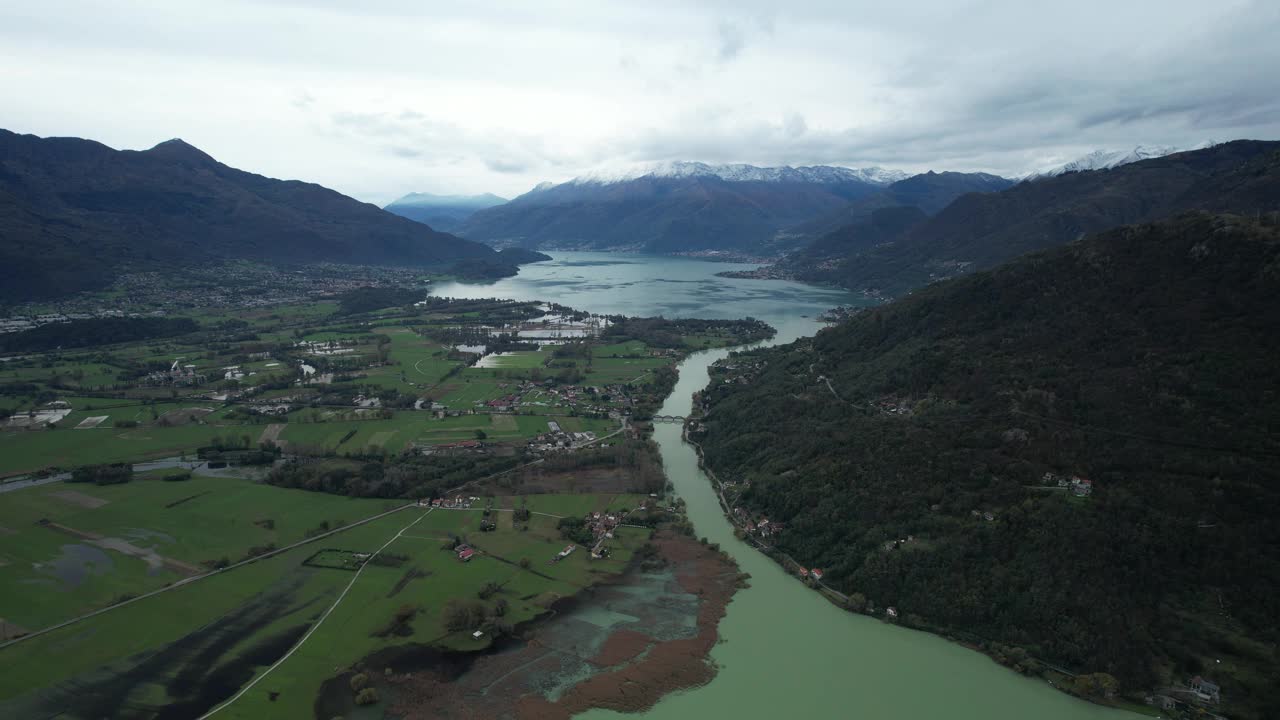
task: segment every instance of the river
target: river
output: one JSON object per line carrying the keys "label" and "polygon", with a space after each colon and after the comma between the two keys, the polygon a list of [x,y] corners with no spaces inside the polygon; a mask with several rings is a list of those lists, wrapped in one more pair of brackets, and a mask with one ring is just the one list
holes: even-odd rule
{"label": "river", "polygon": [[[698,534],[722,545],[752,577],[751,587],[736,594],[720,627],[722,642],[712,653],[720,672],[709,685],[667,697],[642,717],[655,719],[728,718],[851,718],[873,720],[1122,720],[1136,716],[1084,703],[1051,688],[1042,680],[1021,677],[976,652],[926,633],[913,631],[839,609],[783,571],[776,563],[735,537],[708,479],[697,466],[696,452],[681,439],[681,426],[660,424],[654,430],[667,474],[682,498]],[[518,276],[487,285],[446,284],[432,289],[433,294],[458,297],[494,297],[552,301],[595,313],[687,317],[759,317],[780,330],[773,342],[787,342],[818,331],[817,314],[831,306],[858,302],[844,292],[782,281],[739,280],[714,277],[717,272],[749,266],[647,256],[564,252],[552,253],[553,261],[524,266]],[[708,384],[708,365],[728,354],[727,350],[696,352],[681,364],[679,382],[660,413],[688,415],[692,393]],[[630,718],[603,710],[578,716],[590,720]]]}

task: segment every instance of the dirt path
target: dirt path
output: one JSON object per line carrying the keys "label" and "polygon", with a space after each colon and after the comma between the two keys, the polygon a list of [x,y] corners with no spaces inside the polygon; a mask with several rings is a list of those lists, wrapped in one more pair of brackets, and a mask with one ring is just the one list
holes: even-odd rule
{"label": "dirt path", "polygon": [[[351,580],[334,601],[293,647],[229,699],[201,716],[198,720],[205,720],[236,701],[274,671],[298,650],[324,622],[340,604],[369,565],[366,560],[357,570]],[[370,555],[370,559],[377,556],[419,522],[433,512],[433,507],[428,509],[401,529],[377,550]]]}
{"label": "dirt path", "polygon": [[279,446],[283,447],[284,443],[278,439],[280,435],[287,425],[283,423],[272,423],[265,428],[258,439],[258,443],[260,446],[264,443],[269,441]]}

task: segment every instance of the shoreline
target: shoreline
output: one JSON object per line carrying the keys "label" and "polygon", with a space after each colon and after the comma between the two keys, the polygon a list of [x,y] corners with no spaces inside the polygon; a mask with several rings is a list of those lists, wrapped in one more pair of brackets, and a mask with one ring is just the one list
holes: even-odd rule
{"label": "shoreline", "polygon": [[[512,634],[481,651],[444,651],[425,644],[378,652],[324,683],[338,691],[320,695],[315,706],[316,718],[348,713],[346,683],[354,672],[367,672],[388,695],[388,711],[404,720],[511,716],[523,720],[565,720],[594,708],[630,713],[646,711],[671,693],[706,685],[718,672],[709,655],[719,640],[719,624],[736,592],[746,584],[737,564],[725,552],[686,533],[687,524],[668,524],[656,529],[651,542],[656,551],[642,559],[638,553],[629,569],[555,602],[544,613],[517,626]],[[652,597],[649,606],[613,611],[635,614],[639,619],[584,640],[582,628],[592,624],[576,619],[576,613],[588,614],[594,609],[612,609],[655,584],[666,583],[672,594]],[[672,636],[662,630],[685,624],[663,615],[676,605],[677,618],[686,618],[691,608],[697,614],[692,635]],[[556,689],[556,682],[566,676],[577,679]]]}
{"label": "shoreline", "polygon": [[699,469],[706,474],[713,485],[724,517],[734,528],[736,536],[782,568],[786,573],[817,593],[833,605],[847,612],[893,624],[906,629],[930,634],[979,653],[1006,670],[1028,678],[1039,678],[1059,692],[1094,705],[1133,712],[1134,708],[1127,704],[1081,695],[1069,689],[1066,683],[1054,682],[1049,675],[1061,678],[1074,678],[1077,674],[1049,662],[1032,658],[1043,666],[1043,671],[1034,675],[1022,672],[998,660],[996,650],[987,646],[991,641],[974,635],[972,641],[957,637],[958,633],[971,634],[966,631],[928,626],[915,626],[889,620],[848,606],[848,596],[822,583],[801,577],[795,569],[804,567],[790,555],[741,532],[742,528],[736,521],[723,494],[718,477],[706,462],[702,445],[688,436],[689,426],[687,422],[681,434],[683,440],[694,448]]}

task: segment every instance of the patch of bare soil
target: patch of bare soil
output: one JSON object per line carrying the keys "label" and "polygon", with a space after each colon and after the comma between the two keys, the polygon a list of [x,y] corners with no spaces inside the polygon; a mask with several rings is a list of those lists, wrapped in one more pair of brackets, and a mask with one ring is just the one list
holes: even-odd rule
{"label": "patch of bare soil", "polygon": [[269,441],[278,445],[283,445],[279,438],[282,432],[288,425],[284,423],[274,423],[267,425],[260,436],[258,442],[260,446],[264,443]]}
{"label": "patch of bare soil", "polygon": [[29,631],[23,627],[8,621],[0,617],[0,642],[10,640],[27,634]]}
{"label": "patch of bare soil", "polygon": [[50,493],[50,495],[63,501],[80,507],[92,509],[100,507],[109,503],[109,501],[73,490],[62,490]]}
{"label": "patch of bare soil", "polygon": [[620,665],[634,659],[642,654],[655,643],[655,639],[643,633],[633,630],[620,630],[610,635],[601,649],[591,660],[594,664],[605,667]]}
{"label": "patch of bare soil", "polygon": [[[738,568],[728,557],[684,535],[661,530],[652,540],[666,566],[652,573],[631,572],[614,585],[601,587],[573,601],[578,605],[536,625],[529,640],[476,656],[466,671],[457,677],[428,668],[392,676],[387,680],[392,716],[412,720],[435,718],[497,718],[515,720],[565,720],[594,707],[623,712],[639,712],[651,707],[669,693],[707,683],[717,672],[708,655],[718,640],[718,624],[740,583]],[[591,618],[577,618],[576,610],[588,612],[598,607],[638,619],[601,630]]]}

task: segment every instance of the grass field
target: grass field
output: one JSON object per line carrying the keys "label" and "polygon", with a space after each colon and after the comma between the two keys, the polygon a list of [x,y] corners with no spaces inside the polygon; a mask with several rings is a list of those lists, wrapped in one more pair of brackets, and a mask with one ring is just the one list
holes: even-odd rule
{"label": "grass field", "polygon": [[152,590],[188,575],[165,567],[150,571],[143,560],[110,550],[91,554],[100,560],[77,584],[59,580],[58,559],[65,555],[64,545],[85,543],[79,539],[36,523],[43,519],[84,532],[128,541],[164,556],[198,566],[203,560],[240,559],[252,546],[286,545],[299,540],[323,522],[336,526],[378,513],[395,501],[357,499],[274,487],[234,478],[195,477],[184,482],[167,482],[155,478],[164,471],[125,484],[100,487],[88,484],[55,483],[3,494],[0,511],[0,587],[24,591],[0,593],[0,616],[29,629],[50,625],[104,605],[116,597]]}
{"label": "grass field", "polygon": [[610,384],[646,383],[651,370],[670,364],[670,360],[662,358],[623,358],[601,357],[597,356],[593,360],[591,370],[584,383],[601,385]]}
{"label": "grass field", "polygon": [[[0,433],[0,476],[29,472],[52,466],[69,467],[87,464],[145,460],[179,455],[210,443],[214,436],[248,435],[255,440],[261,433],[263,425],[228,426],[187,424],[171,427],[146,426],[128,429],[101,427],[89,430],[61,429],[50,431]],[[111,414],[107,411],[90,411],[86,415]]]}
{"label": "grass field", "polygon": [[[444,625],[443,609],[451,599],[474,599],[484,583],[497,583],[501,590],[485,604],[504,599],[509,607],[502,621],[514,624],[541,614],[547,604],[623,567],[648,536],[647,530],[622,528],[612,544],[612,558],[592,561],[586,548],[557,563],[548,562],[567,543],[559,537],[556,518],[534,514],[524,531],[502,522],[496,532],[479,532],[482,509],[425,511],[413,507],[280,555],[210,577],[0,651],[0,661],[13,670],[0,676],[0,713],[22,718],[54,708],[72,712],[110,687],[122,703],[180,705],[190,697],[173,695],[184,673],[209,682],[234,669],[235,687],[247,682],[312,626],[350,584],[346,596],[293,654],[261,682],[218,715],[225,718],[310,717],[321,682],[370,653],[393,643],[420,642],[458,650],[482,647],[490,638],[473,639],[469,631],[450,632]],[[386,545],[386,552],[408,558],[399,568],[366,564],[360,572],[303,565],[321,546],[368,553]],[[636,504],[638,496],[536,496],[527,502],[539,511],[577,512]],[[442,546],[445,537],[462,536],[482,552],[466,564]],[[394,612],[405,606],[415,609],[412,620],[396,634],[387,634]],[[264,491],[295,499],[297,492],[263,487]],[[165,657],[164,665],[148,664],[147,657]],[[514,506],[516,499],[502,498],[498,507]],[[262,505],[262,498],[245,498],[240,503]],[[520,567],[519,558],[530,559],[528,570]],[[35,688],[46,688],[39,696],[26,692]]]}

